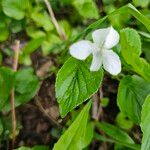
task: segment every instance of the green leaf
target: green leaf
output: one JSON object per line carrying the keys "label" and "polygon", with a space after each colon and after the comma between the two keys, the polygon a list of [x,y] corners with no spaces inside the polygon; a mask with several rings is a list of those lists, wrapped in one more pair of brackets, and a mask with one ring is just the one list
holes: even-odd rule
{"label": "green leaf", "polygon": [[124,149],[119,149],[122,150],[129,150],[133,149],[136,150],[140,150],[140,145],[136,144],[132,144],[118,141],[113,139],[111,139],[107,137],[102,136],[99,134],[95,133],[94,137],[98,140],[105,142],[114,143],[122,147],[124,147]]}
{"label": "green leaf", "polygon": [[39,29],[36,29],[35,26],[30,26],[26,28],[27,35],[32,38],[34,39],[43,38],[41,37],[46,37],[46,33],[43,31]]}
{"label": "green leaf", "polygon": [[73,5],[79,13],[79,14],[85,18],[92,19],[93,18],[98,19],[99,17],[98,8],[97,10],[96,4],[92,1],[94,0],[75,0],[73,3]]}
{"label": "green leaf", "polygon": [[116,120],[116,124],[121,128],[126,130],[130,130],[133,126],[134,125],[132,121],[124,114],[121,112],[120,111],[117,115]]}
{"label": "green leaf", "polygon": [[150,1],[148,0],[133,0],[133,2],[136,6],[140,6],[144,7],[148,6],[149,3],[150,5]]}
{"label": "green leaf", "polygon": [[144,59],[139,57],[141,53],[141,44],[140,39],[136,31],[132,29],[127,28],[122,30],[121,31],[121,53],[125,61],[129,66],[128,67],[132,70],[140,75],[145,79],[149,81],[150,81],[150,66]]}
{"label": "green leaf", "polygon": [[41,10],[41,8],[38,7],[34,9],[31,15],[31,17],[38,27],[43,27],[45,31],[50,31],[54,29],[54,27],[47,12],[45,11],[41,12],[40,8]]}
{"label": "green leaf", "polygon": [[4,13],[8,16],[17,20],[20,20],[24,18],[26,9],[27,9],[29,5],[29,1],[27,0],[2,0],[2,6]]}
{"label": "green leaf", "polygon": [[116,15],[120,14],[124,15],[129,14],[133,16],[146,27],[149,32],[150,32],[150,20],[145,16],[138,11],[133,5],[129,3],[129,4],[126,5],[114,11],[106,16],[91,24],[84,30],[82,31],[84,32],[79,33],[78,36],[74,37],[71,42],[75,42],[76,41],[82,37],[89,33],[93,30],[98,29],[103,22],[109,17],[113,16],[114,17]]}
{"label": "green leaf", "polygon": [[43,41],[44,41],[44,37],[39,37],[41,38],[37,38],[32,40],[28,42],[22,50],[22,52],[24,55],[28,55],[35,51],[38,47],[40,47]]}
{"label": "green leaf", "polygon": [[60,44],[58,43],[62,42],[59,37],[55,34],[51,33],[52,34],[48,34],[46,40],[44,40],[41,46],[43,54],[43,55],[47,55],[52,52],[56,54],[56,53],[60,52],[60,49],[59,48],[55,49],[53,49],[54,44]]}
{"label": "green leaf", "polygon": [[81,150],[86,147],[87,144],[85,142],[87,125],[88,121],[89,112],[91,105],[91,100],[83,109],[72,124],[71,125],[66,131],[60,138],[58,142],[54,145],[54,149],[52,150]]}
{"label": "green leaf", "polygon": [[[104,132],[113,139],[113,140],[105,138],[106,137],[101,137],[100,135],[100,139],[105,141],[105,140],[109,142],[113,142],[124,146],[127,147],[132,148],[130,149],[140,150],[140,146],[135,144],[133,140],[131,138],[126,132],[115,126],[104,122],[96,122],[96,126],[101,130]],[[99,138],[99,136],[96,137]]]}
{"label": "green leaf", "polygon": [[89,68],[89,64],[83,61],[80,61],[76,59],[72,58],[70,58],[63,66],[58,73],[56,81],[56,95],[58,103],[59,103],[61,116],[63,117],[74,108],[76,107],[88,99],[93,94],[97,91],[100,86],[101,82],[103,78],[103,72],[104,71],[100,70],[96,72],[90,72]]}
{"label": "green leaf", "polygon": [[142,146],[141,150],[149,150],[150,148],[150,137],[149,139],[150,135],[150,123],[149,125],[150,119],[150,95],[148,95],[142,107],[141,123],[141,127],[143,134],[142,142]]}
{"label": "green leaf", "polygon": [[113,125],[109,124],[105,122],[101,122],[100,124],[100,122],[96,122],[96,126],[101,130],[104,132],[112,138],[118,141],[126,143],[134,144],[134,142],[128,134],[119,128]]}
{"label": "green leaf", "polygon": [[[27,68],[29,69],[22,69],[17,72],[15,78],[15,105],[18,106],[27,102],[33,98],[36,94],[39,88],[39,82],[37,77],[33,74],[33,69],[31,68]],[[9,101],[8,101],[5,106],[4,110],[10,111],[8,110],[10,110],[10,105]]]}
{"label": "green leaf", "polygon": [[6,102],[7,101],[10,94],[11,89],[12,90],[14,82],[14,74],[12,70],[8,68],[4,67],[1,67],[0,70],[0,110],[3,108]]}
{"label": "green leaf", "polygon": [[[0,21],[0,42],[7,40],[8,36],[9,36],[9,32],[8,27],[7,29],[5,22],[4,24],[3,19],[1,23]],[[1,14],[0,13],[0,15],[1,15]]]}
{"label": "green leaf", "polygon": [[150,83],[141,78],[141,77],[135,75],[133,76],[127,76],[122,79],[119,85],[118,93],[117,98],[117,102],[119,107],[122,112],[126,115],[133,121],[136,123],[140,123],[141,117],[141,112],[142,106],[146,97],[150,92]]}
{"label": "green leaf", "polygon": [[140,37],[137,32],[136,30],[130,28],[126,28],[122,30],[121,31],[121,40],[122,52],[123,54],[126,50],[127,51],[131,53],[138,54],[136,55],[140,56],[142,52],[141,49],[141,42]]}

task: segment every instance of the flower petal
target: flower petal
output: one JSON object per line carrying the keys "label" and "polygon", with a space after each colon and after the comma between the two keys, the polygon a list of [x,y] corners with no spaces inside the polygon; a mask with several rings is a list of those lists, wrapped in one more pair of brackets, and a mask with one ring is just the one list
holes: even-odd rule
{"label": "flower petal", "polygon": [[104,47],[104,48],[108,49],[112,49],[111,48],[118,44],[119,40],[119,34],[116,30],[115,31],[113,27],[109,27],[109,31],[107,36],[105,40]]}
{"label": "flower petal", "polygon": [[93,46],[92,42],[91,42],[87,40],[84,40],[77,42],[70,46],[69,51],[70,49],[70,54],[74,57],[80,60],[84,60],[91,54]]}
{"label": "flower petal", "polygon": [[115,75],[119,74],[121,71],[121,62],[119,57],[116,53],[111,50],[104,50],[103,53],[103,65],[104,69],[110,73],[110,74]]}
{"label": "flower petal", "polygon": [[105,28],[96,30],[92,33],[92,37],[94,42],[97,46],[101,48],[102,47],[109,32],[110,28]]}
{"label": "flower petal", "polygon": [[93,53],[93,59],[91,64],[90,71],[98,71],[102,65],[102,54],[99,52],[95,52],[97,53]]}

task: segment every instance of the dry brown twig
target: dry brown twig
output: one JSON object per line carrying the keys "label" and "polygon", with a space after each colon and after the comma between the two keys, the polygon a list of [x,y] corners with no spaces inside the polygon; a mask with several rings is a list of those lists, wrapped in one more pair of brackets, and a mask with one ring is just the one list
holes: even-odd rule
{"label": "dry brown twig", "polygon": [[66,40],[66,36],[65,33],[59,25],[57,21],[54,13],[52,9],[51,4],[48,0],[44,0],[45,5],[46,5],[50,15],[52,23],[53,23],[55,27],[57,32],[62,40]]}
{"label": "dry brown twig", "polygon": [[[13,148],[15,143],[16,131],[16,116],[15,105],[15,101],[14,88],[13,88],[10,94],[11,109],[12,126],[12,150]],[[16,72],[18,67],[19,52],[20,42],[21,41],[17,40],[15,42],[14,52],[14,56],[13,65],[12,67],[14,72]]]}

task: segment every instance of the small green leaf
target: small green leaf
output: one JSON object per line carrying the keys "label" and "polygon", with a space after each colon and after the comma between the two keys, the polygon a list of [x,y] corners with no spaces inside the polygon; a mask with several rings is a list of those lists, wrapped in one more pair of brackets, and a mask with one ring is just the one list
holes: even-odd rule
{"label": "small green leaf", "polygon": [[93,94],[97,91],[100,86],[101,82],[103,78],[103,73],[102,69],[96,72],[90,72],[89,68],[89,64],[87,62],[76,60],[78,59],[70,58],[63,66],[58,73],[56,81],[56,95],[58,103],[59,103],[61,116],[63,117],[74,108],[76,107],[88,99]]}
{"label": "small green leaf", "polygon": [[1,23],[0,21],[0,42],[7,40],[7,39],[9,35],[9,31],[7,27],[6,26],[5,22],[3,22],[3,19]]}
{"label": "small green leaf", "polygon": [[105,122],[100,122],[102,123],[97,122],[96,125],[99,129],[103,131],[108,135],[115,140],[125,143],[135,144],[134,143],[134,142],[128,134],[119,128],[113,125],[109,124]]}
{"label": "small green leaf", "polygon": [[98,9],[97,8],[95,3],[91,0],[76,0],[73,2],[73,6],[76,8],[80,15],[86,18],[91,19],[93,18],[98,19],[99,17]]}
{"label": "small green leaf", "polygon": [[136,6],[140,6],[144,7],[148,6],[149,3],[150,5],[150,1],[148,0],[133,0],[133,2]]}
{"label": "small green leaf", "polygon": [[66,131],[60,138],[58,142],[54,145],[54,150],[81,150],[87,146],[87,143],[85,142],[85,138],[88,138],[84,136],[88,135],[86,134],[87,128],[88,119],[90,107],[91,107],[91,100],[83,109],[72,124],[71,125]]}
{"label": "small green leaf", "polygon": [[2,6],[4,13],[8,16],[17,20],[20,20],[24,18],[26,9],[27,9],[29,5],[29,1],[27,0],[2,0]]}
{"label": "small green leaf", "polygon": [[133,149],[136,150],[140,150],[140,145],[136,144],[134,144],[122,142],[112,139],[109,138],[96,133],[95,133],[94,137],[98,140],[105,142],[114,143],[116,146],[116,144],[120,146],[122,146],[120,147],[125,149],[118,149],[121,150],[129,150]]}
{"label": "small green leaf", "polygon": [[141,150],[149,150],[150,148],[150,137],[149,139],[150,135],[150,122],[149,124],[150,120],[150,95],[148,95],[142,107],[141,123],[141,127],[143,134],[142,142],[142,146]]}
{"label": "small green leaf", "polygon": [[116,120],[116,124],[121,128],[126,130],[130,130],[133,126],[134,125],[132,121],[124,114],[121,112],[120,111],[117,115]]}
{"label": "small green leaf", "polygon": [[135,76],[127,76],[122,79],[119,85],[118,93],[117,98],[117,102],[119,107],[122,112],[126,115],[133,121],[136,123],[140,123],[141,117],[141,112],[142,106],[146,97],[150,92],[150,83],[141,78],[142,77],[137,76],[133,75]]}
{"label": "small green leaf", "polygon": [[54,29],[54,27],[47,12],[45,11],[41,12],[40,8],[41,10],[41,8],[38,7],[34,9],[31,15],[31,17],[38,27],[44,27],[42,28],[46,31],[50,31]]}
{"label": "small green leaf", "polygon": [[7,101],[10,94],[11,89],[12,90],[14,83],[14,74],[12,70],[8,68],[4,67],[1,67],[0,70],[0,110],[2,109]]}
{"label": "small green leaf", "polygon": [[[27,102],[33,98],[37,92],[39,88],[39,82],[37,77],[33,74],[33,69],[31,68],[27,68],[29,69],[22,69],[17,72],[16,71],[15,82],[15,105],[18,106]],[[8,100],[4,108],[4,110],[5,110],[9,111],[10,109],[10,104]]]}
{"label": "small green leaf", "polygon": [[35,51],[39,46],[40,48],[40,46],[44,40],[44,37],[42,37],[34,39],[27,43],[23,49],[22,50],[23,54],[26,55],[30,54]]}

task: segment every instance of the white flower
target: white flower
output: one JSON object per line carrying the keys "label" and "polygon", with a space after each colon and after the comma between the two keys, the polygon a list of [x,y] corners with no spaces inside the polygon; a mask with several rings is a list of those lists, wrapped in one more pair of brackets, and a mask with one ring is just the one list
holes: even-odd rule
{"label": "white flower", "polygon": [[103,64],[104,69],[113,75],[117,75],[121,70],[121,63],[118,55],[110,49],[113,47],[119,42],[119,35],[117,31],[112,28],[114,27],[108,27],[110,28],[105,28],[96,30],[92,33],[93,43],[90,41],[86,40],[82,40],[71,45],[70,50],[70,54],[74,57],[80,60],[85,60],[91,53],[93,56],[93,58],[92,63],[90,69],[90,71],[98,71]]}

